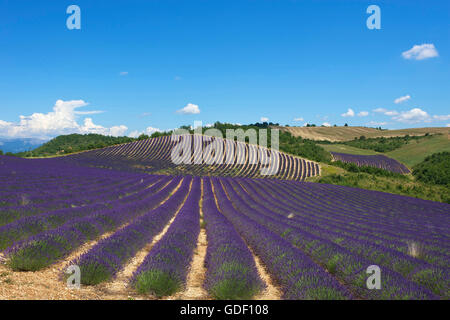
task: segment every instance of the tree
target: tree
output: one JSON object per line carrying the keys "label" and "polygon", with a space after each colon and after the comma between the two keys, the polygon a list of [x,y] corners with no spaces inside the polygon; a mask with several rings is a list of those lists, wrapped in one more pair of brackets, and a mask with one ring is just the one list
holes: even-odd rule
{"label": "tree", "polygon": [[138,138],[137,140],[139,141],[142,140],[146,140],[150,138],[149,136],[145,134],[141,134]]}
{"label": "tree", "polygon": [[1,149],[0,151],[0,155],[3,155],[3,151]]}
{"label": "tree", "polygon": [[348,127],[348,124],[346,123],[343,125],[346,127]]}

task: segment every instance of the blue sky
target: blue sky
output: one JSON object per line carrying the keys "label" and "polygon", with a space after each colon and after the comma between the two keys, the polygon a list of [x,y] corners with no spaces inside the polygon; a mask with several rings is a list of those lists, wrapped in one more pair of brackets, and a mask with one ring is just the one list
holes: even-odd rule
{"label": "blue sky", "polygon": [[[205,124],[216,122],[253,123],[265,118],[281,124],[300,125],[305,123],[378,126],[396,128],[450,125],[450,5],[448,1],[325,1],[269,1],[261,0],[195,1],[170,0],[158,1],[82,1],[4,1],[0,2],[0,136],[17,137],[46,137],[67,132],[94,132],[132,135],[157,128],[163,130],[200,120]],[[381,30],[368,30],[366,8],[373,3],[381,8]],[[81,8],[81,30],[68,30],[66,9],[73,3]]]}

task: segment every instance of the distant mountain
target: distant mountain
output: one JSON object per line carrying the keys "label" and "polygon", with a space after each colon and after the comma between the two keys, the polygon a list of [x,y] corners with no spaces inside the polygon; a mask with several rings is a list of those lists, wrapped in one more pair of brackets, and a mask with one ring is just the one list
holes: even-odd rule
{"label": "distant mountain", "polygon": [[4,153],[9,152],[15,153],[20,152],[28,151],[36,148],[48,141],[46,140],[36,139],[30,138],[18,139],[0,138],[0,148]]}

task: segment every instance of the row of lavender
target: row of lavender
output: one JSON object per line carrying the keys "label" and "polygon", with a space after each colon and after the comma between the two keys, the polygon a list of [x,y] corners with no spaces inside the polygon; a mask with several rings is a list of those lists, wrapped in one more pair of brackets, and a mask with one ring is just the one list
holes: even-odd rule
{"label": "row of lavender", "polygon": [[[145,187],[113,201],[108,201],[106,208],[99,204],[77,208],[68,208],[22,217],[0,228],[0,242],[12,268],[16,270],[37,270],[63,259],[86,242],[96,239],[108,232],[113,232],[75,261],[82,267],[82,283],[93,284],[111,280],[139,250],[150,244],[171,218],[175,218],[164,237],[153,246],[144,262],[129,281],[140,293],[151,293],[161,297],[184,288],[200,229],[199,219],[202,212],[205,223],[208,245],[205,263],[206,271],[204,286],[211,296],[217,298],[250,298],[264,288],[249,247],[257,256],[287,299],[346,299],[354,297],[368,299],[420,299],[449,298],[448,256],[449,242],[449,205],[383,193],[337,186],[289,181],[259,180],[239,178],[203,178],[203,195],[200,189],[200,178],[145,177]],[[367,265],[378,264],[382,271],[382,290],[368,290],[365,283]],[[18,174],[26,169],[10,166]]]}
{"label": "row of lavender", "polygon": [[386,170],[396,173],[405,174],[410,173],[410,170],[406,166],[394,159],[388,157],[384,155],[358,155],[341,153],[331,152],[331,153],[335,161],[341,161],[345,163],[352,163],[358,166],[368,166],[375,167]]}
{"label": "row of lavender", "polygon": [[[183,142],[178,142],[170,136],[159,137],[82,153],[71,155],[63,159],[71,163],[83,163],[91,166],[113,168],[119,170],[129,170],[152,173],[164,171],[174,174],[188,174],[198,176],[208,175],[221,176],[234,176],[266,178],[274,178],[294,180],[303,180],[308,177],[319,175],[320,169],[317,163],[280,152],[276,152],[265,149],[260,150],[256,145],[218,138],[209,137],[212,141],[203,141],[202,135],[183,135]],[[190,159],[190,164],[175,165],[171,160],[171,154],[177,143],[185,143],[190,145],[191,154],[186,157]],[[270,155],[272,166],[279,168],[273,175],[261,176],[261,169],[268,166]],[[223,147],[221,152],[216,152],[210,145],[214,142],[218,142],[217,146]],[[228,163],[228,157],[232,158],[232,163]],[[221,159],[218,163],[213,161]]]}
{"label": "row of lavender", "polygon": [[88,241],[95,239],[108,232],[116,230],[119,227],[146,213],[147,211],[157,207],[161,202],[166,200],[180,183],[183,178],[174,178],[165,186],[156,193],[149,192],[135,199],[131,202],[118,204],[109,209],[102,210],[80,217],[73,218],[56,228],[52,228],[39,233],[24,240],[16,242],[4,252],[10,257],[9,264],[14,270],[30,271],[39,270],[48,266],[67,256],[76,249]]}
{"label": "row of lavender", "polygon": [[132,194],[145,189],[151,184],[155,177],[139,174],[135,174],[90,168],[85,168],[69,166],[55,159],[46,159],[32,160],[7,157],[0,157],[0,175],[2,182],[0,189],[0,226],[21,218],[35,215],[41,213],[65,209],[66,211],[76,207],[84,207],[107,202]]}
{"label": "row of lavender", "polygon": [[[355,294],[365,298],[389,299],[402,297],[421,299],[439,296],[449,298],[448,252],[448,218],[449,206],[410,198],[385,196],[384,201],[388,208],[390,204],[402,204],[402,210],[389,212],[388,217],[382,208],[369,208],[374,199],[378,204],[380,193],[363,191],[359,196],[357,190],[351,190],[365,206],[358,212],[339,204],[346,203],[337,197],[326,206],[327,200],[319,202],[311,198],[316,193],[321,198],[321,190],[329,194],[335,186],[318,186],[314,184],[293,184],[281,182],[277,185],[251,181],[222,180],[233,203],[240,210],[278,234],[311,256],[331,273],[349,286]],[[367,292],[364,285],[365,269],[369,264],[376,264],[383,268],[383,283],[385,290]],[[415,223],[407,223],[411,216],[415,216]],[[300,209],[298,204],[305,204]],[[340,197],[346,195],[341,192]],[[248,197],[239,197],[244,194]],[[418,217],[420,211],[422,216]]]}

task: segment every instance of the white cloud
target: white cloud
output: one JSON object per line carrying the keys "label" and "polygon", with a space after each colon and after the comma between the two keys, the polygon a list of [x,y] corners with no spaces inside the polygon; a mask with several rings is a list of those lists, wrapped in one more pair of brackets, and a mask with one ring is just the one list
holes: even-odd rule
{"label": "white cloud", "polygon": [[355,113],[351,108],[348,108],[347,112],[340,115],[343,117],[354,117]]}
{"label": "white cloud", "polygon": [[377,113],[383,113],[385,115],[389,116],[393,116],[398,115],[398,112],[394,110],[388,110],[384,108],[379,108],[372,110]]}
{"label": "white cloud", "polygon": [[435,120],[442,121],[450,120],[450,115],[434,115],[433,117]]}
{"label": "white cloud", "polygon": [[147,127],[144,131],[139,131],[135,130],[128,134],[129,137],[136,138],[140,136],[141,134],[145,134],[149,136],[156,132],[161,132],[163,131],[158,128],[156,128],[149,126],[151,127]]}
{"label": "white cloud", "polygon": [[148,126],[145,130],[146,134],[150,135],[156,132],[162,132],[159,128],[149,127]]}
{"label": "white cloud", "polygon": [[407,96],[403,96],[396,99],[394,101],[395,104],[399,104],[404,102],[410,99],[411,98],[410,95],[405,95]]}
{"label": "white cloud", "polygon": [[401,122],[408,123],[428,122],[435,121],[443,121],[450,120],[450,115],[435,115],[431,116],[425,111],[419,108],[414,108],[410,110],[398,112],[394,110],[388,110],[384,108],[379,108],[372,110],[377,113],[381,113],[387,116],[389,116],[394,120]]}
{"label": "white cloud", "polygon": [[409,123],[416,123],[424,121],[425,122],[430,122],[431,118],[429,114],[425,111],[424,111],[419,108],[414,108],[408,111],[403,111],[401,112],[397,115],[392,118],[393,119],[400,122]]}
{"label": "white cloud", "polygon": [[446,125],[446,127],[450,127],[450,123]]}
{"label": "white cloud", "polygon": [[265,117],[261,117],[260,120],[262,122],[268,122],[269,120],[269,118]]}
{"label": "white cloud", "polygon": [[177,113],[186,114],[199,114],[200,112],[199,106],[191,103],[188,103],[185,107],[177,111]]}
{"label": "white cloud", "polygon": [[421,45],[415,45],[410,49],[402,53],[403,58],[407,59],[420,60],[436,57],[439,55],[434,45],[435,44],[423,44]]}
{"label": "white cloud", "polygon": [[376,108],[378,109],[374,109],[373,111],[379,113],[383,113],[387,111],[387,109],[383,108]]}
{"label": "white cloud", "polygon": [[34,113],[29,116],[20,115],[20,121],[16,123],[0,120],[0,136],[19,138],[36,138],[47,139],[61,134],[78,133],[99,133],[107,135],[121,135],[127,130],[126,126],[116,126],[111,128],[107,128],[94,124],[91,118],[84,119],[83,125],[78,124],[77,119],[79,115],[94,114],[101,113],[101,111],[78,111],[75,109],[87,106],[89,104],[82,100],[71,100],[69,101],[57,100],[51,112],[47,113]]}
{"label": "white cloud", "polygon": [[79,115],[88,115],[99,114],[104,113],[104,111],[74,111],[74,114]]}
{"label": "white cloud", "polygon": [[394,110],[392,111],[386,111],[384,114],[388,116],[393,116],[398,115],[398,112]]}
{"label": "white cloud", "polygon": [[321,126],[330,127],[331,127],[331,124],[327,122],[325,122],[321,124],[323,125]]}
{"label": "white cloud", "polygon": [[127,71],[123,71],[118,74],[121,76],[125,76],[129,74],[129,72]]}
{"label": "white cloud", "polygon": [[292,119],[296,122],[303,121],[304,121],[304,118],[303,117],[299,117],[297,118]]}
{"label": "white cloud", "polygon": [[364,117],[369,115],[369,112],[365,111],[362,111],[358,113],[359,118],[360,117]]}

